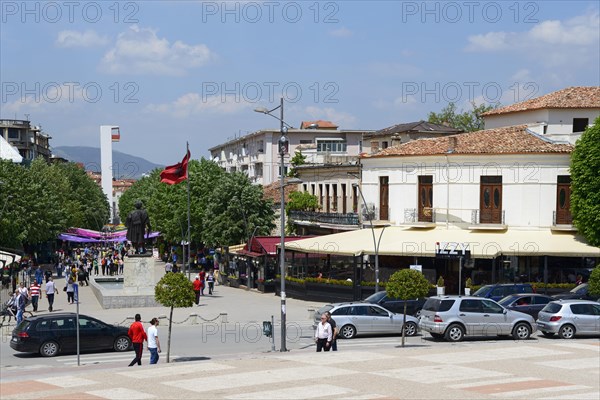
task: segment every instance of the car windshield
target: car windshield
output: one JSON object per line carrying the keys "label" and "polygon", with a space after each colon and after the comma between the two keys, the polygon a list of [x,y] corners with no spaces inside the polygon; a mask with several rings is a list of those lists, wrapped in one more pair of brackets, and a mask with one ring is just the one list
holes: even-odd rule
{"label": "car windshield", "polygon": [[505,307],[509,305],[513,302],[514,298],[512,295],[509,295],[505,297],[498,301],[498,303]]}
{"label": "car windshield", "polygon": [[473,295],[476,296],[481,296],[483,294],[487,293],[490,287],[489,285],[486,285],[477,290]]}
{"label": "car windshield", "polygon": [[382,299],[386,296],[386,292],[385,291],[382,291],[375,293],[366,298],[364,301],[370,303],[376,303]]}
{"label": "car windshield", "polygon": [[581,293],[585,293],[585,291],[588,285],[586,284],[588,283],[582,283],[574,288],[569,292],[574,293],[580,294]]}
{"label": "car windshield", "polygon": [[329,304],[322,307],[317,311],[318,315],[322,315],[322,314],[330,311],[333,307],[333,305]]}

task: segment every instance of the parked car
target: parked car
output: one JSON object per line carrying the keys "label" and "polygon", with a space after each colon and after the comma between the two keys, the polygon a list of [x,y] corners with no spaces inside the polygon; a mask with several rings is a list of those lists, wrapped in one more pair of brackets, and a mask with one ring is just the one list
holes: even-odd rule
{"label": "parked car", "polygon": [[537,330],[535,320],[528,314],[506,309],[493,300],[470,296],[433,296],[428,299],[421,310],[419,326],[422,330],[430,333],[433,338],[457,342],[463,340],[464,336],[497,336],[512,335],[515,339],[522,340],[528,339],[532,333]]}
{"label": "parked car", "polygon": [[[339,336],[346,339],[352,338],[358,335],[385,334],[402,334],[403,315],[396,314],[387,310],[379,305],[361,302],[351,302],[349,303],[343,303],[329,304],[324,306],[315,312],[313,328],[316,327],[320,320],[321,315],[326,312],[330,312],[337,325],[339,332]],[[405,333],[406,336],[413,336],[417,334],[418,328],[418,319],[407,315]]]}
{"label": "parked car", "polygon": [[577,335],[600,335],[600,303],[592,301],[573,299],[551,301],[540,312],[537,321],[538,328],[544,336],[551,337],[557,333],[562,339],[570,339]]}
{"label": "parked car", "polygon": [[[12,349],[21,352],[39,353],[46,357],[53,357],[60,353],[76,352],[76,313],[54,313],[53,314],[39,315],[25,319],[13,330],[10,345]],[[79,315],[80,351],[85,352],[91,352],[112,349],[119,352],[126,351],[132,348],[132,343],[127,334],[129,328],[111,325],[89,316]]]}
{"label": "parked car", "polygon": [[597,300],[590,295],[589,296],[588,289],[588,283],[582,283],[574,288],[567,292],[560,293],[553,296],[556,299],[572,299],[593,300]]}
{"label": "parked car", "polygon": [[535,293],[535,291],[531,284],[526,283],[524,284],[501,284],[485,285],[478,289],[472,296],[487,298],[497,301],[509,295],[519,293]]}
{"label": "parked car", "polygon": [[497,302],[507,309],[525,313],[530,315],[535,319],[537,319],[539,313],[544,307],[548,303],[555,300],[553,297],[541,294],[518,293],[520,294],[513,294],[505,297]]}
{"label": "parked car", "polygon": [[389,297],[386,291],[382,291],[375,293],[365,299],[364,302],[375,304],[377,304],[394,313],[400,314],[404,314],[404,308],[405,302],[407,307],[406,315],[411,315],[416,317],[426,300],[426,298],[413,299],[409,300],[402,300]]}

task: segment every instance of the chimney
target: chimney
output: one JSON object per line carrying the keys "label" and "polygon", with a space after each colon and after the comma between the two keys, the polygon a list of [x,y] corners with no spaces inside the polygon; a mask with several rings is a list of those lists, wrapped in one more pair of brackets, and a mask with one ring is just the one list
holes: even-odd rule
{"label": "chimney", "polygon": [[391,137],[391,145],[392,147],[400,145],[402,142],[400,135],[396,134],[393,134]]}
{"label": "chimney", "polygon": [[448,139],[448,148],[447,153],[454,153],[456,148],[457,142],[457,137],[453,136],[449,136]]}

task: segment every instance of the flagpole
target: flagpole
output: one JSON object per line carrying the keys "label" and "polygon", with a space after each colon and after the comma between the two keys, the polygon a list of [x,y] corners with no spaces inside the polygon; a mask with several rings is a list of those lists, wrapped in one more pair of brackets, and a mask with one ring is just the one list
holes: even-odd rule
{"label": "flagpole", "polygon": [[[189,158],[188,161],[188,165],[186,169],[187,193],[187,215],[188,227],[187,231],[188,253],[188,279],[191,279],[191,223],[190,200],[190,191],[189,168]],[[186,142],[186,157],[189,152],[189,142]]]}

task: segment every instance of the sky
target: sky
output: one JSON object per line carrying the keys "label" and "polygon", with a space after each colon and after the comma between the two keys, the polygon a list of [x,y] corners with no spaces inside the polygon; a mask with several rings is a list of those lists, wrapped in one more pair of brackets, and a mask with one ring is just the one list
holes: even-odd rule
{"label": "sky", "polygon": [[303,120],[328,119],[344,129],[380,129],[396,124],[427,119],[429,112],[438,112],[452,101],[462,110],[470,109],[470,102],[507,105],[571,86],[600,86],[600,22],[598,1],[384,1],[94,1],[0,1],[0,119],[28,119],[52,136],[51,146],[99,146],[100,125],[119,125],[122,139],[112,149],[139,156],[160,164],[172,164],[182,159],[188,141],[193,158],[210,157],[208,149],[232,138],[262,129],[278,128],[278,120],[252,111],[259,107],[275,108],[284,97],[284,121],[297,128]]}

